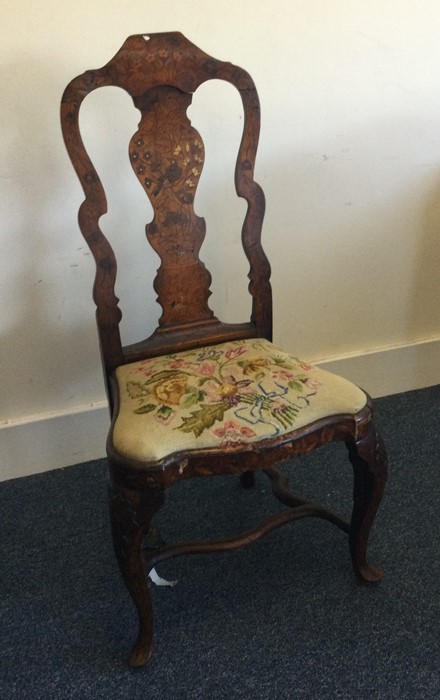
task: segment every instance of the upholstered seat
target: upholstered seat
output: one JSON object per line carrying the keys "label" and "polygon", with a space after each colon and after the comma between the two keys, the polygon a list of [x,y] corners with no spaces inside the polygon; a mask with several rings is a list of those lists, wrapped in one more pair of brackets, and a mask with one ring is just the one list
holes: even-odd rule
{"label": "upholstered seat", "polygon": [[281,350],[264,338],[229,342],[149,359],[121,366],[115,371],[119,389],[119,410],[113,431],[113,446],[121,456],[144,462],[160,460],[171,454],[187,450],[214,448],[239,448],[244,444],[282,435],[326,417],[357,413],[366,405],[367,397],[363,391],[345,379],[305,363]]}

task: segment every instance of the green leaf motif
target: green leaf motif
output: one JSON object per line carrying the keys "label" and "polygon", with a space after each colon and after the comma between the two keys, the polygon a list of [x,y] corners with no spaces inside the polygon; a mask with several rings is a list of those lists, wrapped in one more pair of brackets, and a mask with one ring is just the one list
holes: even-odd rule
{"label": "green leaf motif", "polygon": [[134,411],[135,414],[139,414],[140,415],[149,413],[155,409],[156,408],[156,404],[145,404],[147,405],[142,406],[135,410]]}
{"label": "green leaf motif", "polygon": [[158,410],[156,414],[158,418],[164,420],[168,419],[171,414],[173,413],[173,409],[169,406],[165,405],[162,405]]}
{"label": "green leaf motif", "polygon": [[182,408],[189,408],[203,401],[205,394],[196,388],[190,388],[185,393],[180,403]]}
{"label": "green leaf motif", "polygon": [[218,383],[219,384],[221,383],[219,379],[217,377],[209,375],[210,376],[203,377],[198,379],[197,383],[199,387],[203,386],[206,382],[210,381],[214,381]]}
{"label": "green leaf motif", "polygon": [[272,358],[276,366],[284,369],[293,371],[297,369],[295,365],[281,357],[277,356],[276,356]]}
{"label": "green leaf motif", "polygon": [[180,376],[189,376],[188,373],[181,370],[163,370],[153,375],[143,383],[145,385],[149,385],[160,381],[166,379],[173,377]]}
{"label": "green leaf motif", "polygon": [[303,392],[304,388],[304,384],[299,380],[290,380],[288,383],[288,387],[291,389],[301,392]]}
{"label": "green leaf motif", "polygon": [[225,402],[213,404],[212,405],[204,406],[200,409],[192,412],[190,417],[183,417],[181,425],[176,427],[184,432],[193,432],[196,437],[200,437],[204,430],[212,426],[217,421],[222,421],[224,417],[224,414],[229,405]]}
{"label": "green leaf motif", "polygon": [[139,398],[149,396],[150,392],[148,388],[146,388],[145,383],[141,383],[136,381],[129,381],[126,385],[127,392],[131,398]]}

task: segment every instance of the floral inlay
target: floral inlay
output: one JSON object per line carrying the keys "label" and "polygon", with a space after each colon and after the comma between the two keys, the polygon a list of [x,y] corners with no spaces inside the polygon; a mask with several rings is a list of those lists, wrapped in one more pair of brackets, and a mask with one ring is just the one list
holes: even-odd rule
{"label": "floral inlay", "polygon": [[263,425],[269,428],[269,433],[274,436],[294,428],[298,414],[309,405],[319,389],[320,383],[313,372],[314,368],[280,351],[265,340],[234,341],[221,346],[209,347],[147,360],[137,363],[126,385],[127,392],[134,405],[132,410],[136,414],[151,414],[159,424],[165,424],[177,430],[200,437],[204,431],[211,431],[222,446],[233,446],[251,441],[260,433]]}
{"label": "floral inlay", "polygon": [[[182,189],[177,191],[178,200],[191,204],[193,200],[193,194],[187,202],[184,195],[187,190],[196,189],[204,161],[204,147],[202,142],[198,137],[188,140],[171,148],[169,153],[166,148],[162,154],[158,149],[154,154],[148,150],[141,152],[133,149],[130,154],[131,160],[137,174],[147,189],[156,198],[166,186],[178,184]],[[144,146],[144,139],[138,138],[135,142],[135,146]]]}

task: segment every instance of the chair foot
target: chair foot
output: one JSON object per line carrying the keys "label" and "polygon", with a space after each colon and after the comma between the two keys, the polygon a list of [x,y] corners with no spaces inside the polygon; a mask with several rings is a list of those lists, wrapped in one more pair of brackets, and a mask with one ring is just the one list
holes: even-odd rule
{"label": "chair foot", "polygon": [[147,640],[136,643],[129,660],[130,667],[135,668],[140,668],[146,665],[150,662],[152,655],[152,639]]}
{"label": "chair foot", "polygon": [[384,574],[382,570],[368,563],[362,566],[355,567],[355,572],[359,581],[364,584],[373,584],[379,582],[383,578]]}
{"label": "chair foot", "polygon": [[255,472],[253,471],[246,471],[241,474],[240,475],[240,483],[241,487],[247,489],[251,488],[255,486]]}
{"label": "chair foot", "polygon": [[138,636],[129,661],[131,667],[143,666],[150,660],[152,653],[153,627],[153,612],[149,590],[148,575],[145,569],[142,554],[142,543],[146,534],[149,530],[153,517],[163,503],[163,491],[156,486],[139,492],[111,483],[109,491],[111,528],[115,553],[123,579],[137,609],[139,624]]}
{"label": "chair foot", "polygon": [[367,549],[369,535],[382,498],[387,477],[387,459],[384,445],[382,440],[373,427],[361,440],[347,442],[347,446],[354,473],[353,507],[349,537],[350,550],[354,572],[361,583],[370,584],[378,582],[383,576],[383,571],[367,563]]}

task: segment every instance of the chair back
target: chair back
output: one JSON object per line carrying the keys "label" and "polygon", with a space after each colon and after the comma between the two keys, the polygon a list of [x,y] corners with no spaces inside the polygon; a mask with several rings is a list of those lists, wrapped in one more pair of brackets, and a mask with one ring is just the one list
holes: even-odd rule
{"label": "chair back", "polygon": [[[272,332],[272,308],[269,264],[261,246],[261,230],[265,207],[263,192],[253,177],[260,125],[260,112],[257,92],[249,74],[234,65],[211,58],[179,33],[130,36],[112,60],[101,69],[88,71],[74,79],[65,90],[62,101],[62,127],[67,150],[83,187],[85,199],[79,210],[79,225],[96,262],[94,293],[103,362],[108,377],[117,366],[148,357],[240,338],[264,337],[270,340]],[[145,226],[147,239],[160,258],[160,265],[153,285],[162,311],[157,328],[144,339],[123,348],[119,327],[121,312],[115,292],[117,266],[114,251],[99,225],[100,218],[107,210],[106,196],[100,179],[84,147],[79,128],[79,113],[82,102],[89,93],[103,86],[117,86],[128,92],[141,115],[138,127],[129,144],[129,156],[134,172],[151,203],[154,213],[152,221]],[[242,246],[249,262],[249,289],[252,299],[251,320],[232,324],[222,323],[209,307],[211,276],[198,255],[205,236],[205,221],[194,212],[194,198],[204,165],[204,143],[186,114],[193,94],[202,83],[213,78],[228,81],[239,91],[243,106],[243,131],[235,168],[235,186],[237,194],[248,202],[242,229]]]}

